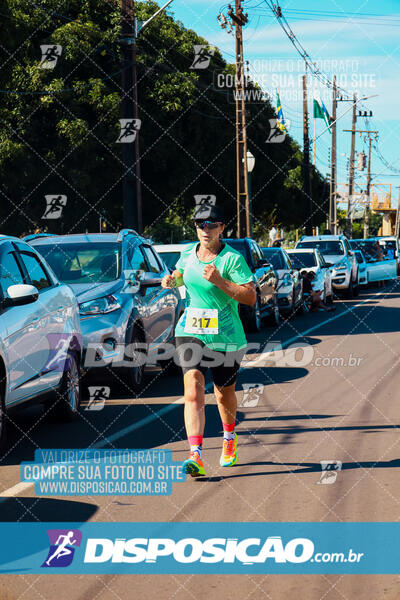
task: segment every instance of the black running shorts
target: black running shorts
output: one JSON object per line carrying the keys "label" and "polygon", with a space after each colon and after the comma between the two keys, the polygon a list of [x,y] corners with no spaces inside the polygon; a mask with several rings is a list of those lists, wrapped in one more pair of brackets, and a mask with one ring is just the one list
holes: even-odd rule
{"label": "black running shorts", "polygon": [[195,337],[187,336],[175,337],[176,351],[176,355],[175,360],[176,364],[182,368],[184,374],[191,370],[195,369],[201,371],[205,377],[209,367],[211,370],[213,383],[219,387],[227,387],[235,384],[241,361],[246,351],[245,348],[233,352],[215,351],[206,346],[201,340]]}

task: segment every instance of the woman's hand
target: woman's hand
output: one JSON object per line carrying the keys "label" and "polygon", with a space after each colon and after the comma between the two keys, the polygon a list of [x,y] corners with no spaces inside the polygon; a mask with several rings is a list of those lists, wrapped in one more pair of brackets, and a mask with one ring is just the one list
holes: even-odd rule
{"label": "woman's hand", "polygon": [[240,303],[252,306],[256,303],[257,296],[254,283],[241,284],[237,284],[223,278],[216,267],[213,265],[206,265],[203,272],[203,277],[215,285],[233,299]]}
{"label": "woman's hand", "polygon": [[222,283],[223,279],[217,268],[213,264],[211,265],[206,265],[203,272],[203,277],[211,283],[217,286],[218,286]]}
{"label": "woman's hand", "polygon": [[174,276],[175,275],[169,274],[164,276],[161,282],[161,286],[166,289],[170,289],[176,287],[176,280]]}

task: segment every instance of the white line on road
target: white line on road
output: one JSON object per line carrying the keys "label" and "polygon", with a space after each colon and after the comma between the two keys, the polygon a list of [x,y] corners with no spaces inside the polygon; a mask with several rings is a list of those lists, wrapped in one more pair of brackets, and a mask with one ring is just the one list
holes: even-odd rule
{"label": "white line on road", "polygon": [[0,503],[4,501],[6,498],[15,496],[31,487],[34,484],[30,482],[20,482],[12,487],[0,493]]}

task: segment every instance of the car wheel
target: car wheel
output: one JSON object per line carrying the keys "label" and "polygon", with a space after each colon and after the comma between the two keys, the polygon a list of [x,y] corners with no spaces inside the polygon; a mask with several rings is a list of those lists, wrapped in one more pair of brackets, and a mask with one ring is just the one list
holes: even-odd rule
{"label": "car wheel", "polygon": [[357,284],[353,284],[353,296],[355,297],[359,296],[359,273],[357,270],[356,283]]}
{"label": "car wheel", "polygon": [[0,386],[0,455],[5,445],[6,437],[6,419],[5,400],[3,386]]}
{"label": "car wheel", "polygon": [[252,332],[258,332],[261,330],[262,326],[261,308],[259,295],[257,292],[257,297],[256,302],[253,307],[252,310],[250,318],[249,329]]}
{"label": "car wheel", "polygon": [[299,302],[296,311],[298,315],[304,314],[309,311],[305,303],[305,298],[303,290],[303,286],[299,295]]}
{"label": "car wheel", "polygon": [[354,291],[353,282],[350,277],[350,279],[349,286],[345,292],[345,296],[348,300],[349,299],[353,298],[354,294]]}
{"label": "car wheel", "polygon": [[[129,366],[124,368],[124,378],[127,384],[136,394],[140,392],[143,385],[145,364],[141,364],[143,361],[139,359],[138,364]],[[130,352],[130,356],[125,358],[125,360],[135,362],[135,357],[139,357],[143,352],[139,350],[135,350],[135,346],[138,344],[142,344],[145,339],[144,331],[141,325],[137,324],[133,328],[130,340],[129,345],[134,351]]]}
{"label": "car wheel", "polygon": [[69,353],[66,360],[64,370],[59,389],[53,400],[46,404],[49,412],[49,416],[61,421],[74,421],[79,415],[81,400],[80,375],[77,354]]}
{"label": "car wheel", "polygon": [[274,298],[274,302],[273,306],[272,311],[268,318],[268,324],[274,327],[275,326],[279,326],[281,322],[281,318],[276,295]]}
{"label": "car wheel", "polygon": [[296,312],[296,307],[294,295],[294,291],[293,290],[292,301],[292,302],[289,310],[286,316],[287,319],[292,318],[295,316]]}

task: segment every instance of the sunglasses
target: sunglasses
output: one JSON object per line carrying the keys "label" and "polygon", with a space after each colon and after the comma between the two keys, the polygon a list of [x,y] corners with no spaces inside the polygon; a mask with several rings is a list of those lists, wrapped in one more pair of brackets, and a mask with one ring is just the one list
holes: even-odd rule
{"label": "sunglasses", "polygon": [[220,224],[221,226],[222,222],[217,222],[206,220],[202,221],[195,221],[195,227],[204,230],[206,227],[211,230],[217,228]]}

